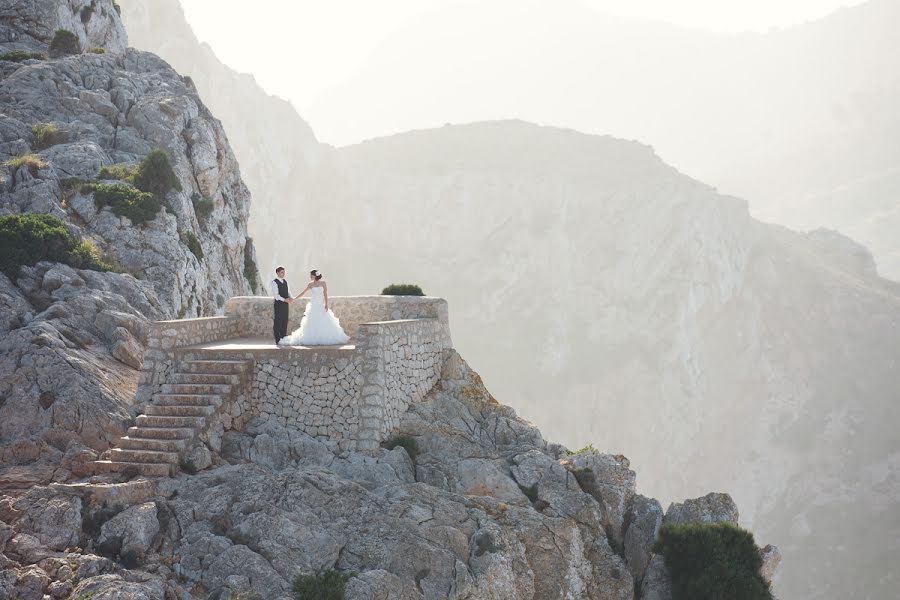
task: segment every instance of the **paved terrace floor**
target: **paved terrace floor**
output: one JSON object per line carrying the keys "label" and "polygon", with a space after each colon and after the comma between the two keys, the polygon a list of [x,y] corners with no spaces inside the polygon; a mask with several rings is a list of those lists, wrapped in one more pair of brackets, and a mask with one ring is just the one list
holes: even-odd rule
{"label": "paved terrace floor", "polygon": [[277,346],[271,338],[255,338],[247,337],[203,343],[195,345],[179,347],[180,351],[207,351],[219,353],[243,353],[250,352],[263,354],[274,353],[281,353],[335,351],[339,352],[356,351],[352,338],[348,344],[340,345],[298,346]]}

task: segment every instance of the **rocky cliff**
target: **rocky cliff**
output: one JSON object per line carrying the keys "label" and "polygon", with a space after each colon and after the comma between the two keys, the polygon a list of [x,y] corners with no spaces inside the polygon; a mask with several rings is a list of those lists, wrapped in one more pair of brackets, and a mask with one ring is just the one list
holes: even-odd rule
{"label": "rocky cliff", "polygon": [[[95,248],[112,271],[81,270],[59,263],[26,264],[8,276],[0,274],[0,458],[2,483],[22,486],[71,476],[64,464],[68,452],[104,449],[125,430],[140,366],[147,320],[215,314],[228,297],[252,292],[258,283],[254,250],[246,233],[250,197],[223,129],[202,102],[193,86],[156,55],[129,49],[117,7],[109,0],[3,2],[0,48],[0,216],[42,213],[60,219],[70,236]],[[145,221],[118,214],[99,200],[100,188],[153,202],[124,180],[155,149],[162,149],[177,180],[159,200],[165,206]],[[69,30],[73,38],[60,49],[55,31]],[[17,469],[17,465],[38,463],[43,468]],[[102,169],[119,173],[99,179]]]}

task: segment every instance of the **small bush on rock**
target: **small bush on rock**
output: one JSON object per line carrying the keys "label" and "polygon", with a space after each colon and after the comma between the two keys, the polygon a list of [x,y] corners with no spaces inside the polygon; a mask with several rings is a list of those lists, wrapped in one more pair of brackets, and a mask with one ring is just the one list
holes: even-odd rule
{"label": "small bush on rock", "polygon": [[411,284],[392,284],[382,289],[382,295],[414,296],[424,296],[425,294],[419,285]]}
{"label": "small bush on rock", "polygon": [[0,60],[12,62],[22,62],[29,59],[44,60],[47,58],[45,54],[30,52],[19,50],[14,50],[1,55],[0,56]]}
{"label": "small bush on rock", "polygon": [[588,453],[597,452],[597,450],[591,442],[585,446],[577,450],[568,450],[567,454],[571,456],[574,455],[580,455]]}
{"label": "small bush on rock", "polygon": [[101,167],[98,175],[98,179],[105,180],[121,180],[131,182],[136,170],[136,166],[124,164],[115,164],[113,165],[105,166]]}
{"label": "small bush on rock", "polygon": [[412,436],[405,434],[398,434],[393,436],[389,439],[382,443],[382,446],[388,450],[392,450],[399,446],[404,448],[411,459],[415,461],[418,451],[418,447],[416,439]]}
{"label": "small bush on rock", "polygon": [[344,574],[333,570],[328,570],[319,575],[301,575],[296,577],[293,583],[292,590],[297,600],[344,600],[346,584],[350,579],[354,577],[355,573]]}
{"label": "small bush on rock", "polygon": [[32,175],[32,176],[36,176],[38,171],[46,168],[50,165],[38,155],[33,153],[18,156],[5,162],[3,165],[9,167],[15,171],[21,168],[28,168]]}
{"label": "small bush on rock", "polygon": [[95,244],[89,240],[84,240],[74,246],[71,251],[69,264],[75,268],[99,271],[117,271],[112,264],[103,258],[102,254]]}
{"label": "small bush on rock", "polygon": [[214,202],[210,199],[202,197],[199,193],[192,193],[191,198],[195,213],[200,220],[205,220],[211,215],[214,208]]}
{"label": "small bush on rock", "polygon": [[204,254],[201,245],[197,237],[193,232],[189,232],[186,237],[187,237],[187,245],[190,251],[194,254],[198,261],[203,260]]}
{"label": "small bush on rock", "polygon": [[150,152],[138,166],[133,176],[133,183],[139,190],[153,194],[160,199],[164,199],[167,193],[173,189],[181,192],[182,186],[172,167],[168,154],[162,150],[158,149]]}
{"label": "small bush on rock", "polygon": [[106,53],[106,49],[101,47],[90,48],[89,52],[93,54],[104,54]]}
{"label": "small bush on rock", "polygon": [[99,211],[108,205],[116,216],[127,216],[134,225],[140,225],[155,218],[162,206],[161,202],[152,194],[141,191],[123,183],[117,184],[86,184],[81,187],[81,192],[93,192],[95,204]]}
{"label": "small bush on rock", "polygon": [[243,274],[248,283],[251,290],[255,293],[258,279],[258,269],[252,254],[252,239],[248,238],[244,250],[244,263]]}
{"label": "small bush on rock", "polygon": [[51,58],[57,58],[70,55],[81,54],[81,46],[78,38],[73,32],[61,29],[56,31],[49,48]]}
{"label": "small bush on rock", "polygon": [[67,136],[65,132],[61,130],[57,124],[46,122],[39,122],[32,125],[31,131],[34,138],[34,148],[38,150],[42,150],[57,144],[65,143],[67,140]]}
{"label": "small bush on rock", "polygon": [[661,529],[653,551],[664,555],[666,566],[671,575],[674,600],[772,600],[772,595],[766,582],[760,573],[762,558],[751,533],[730,523],[719,523],[711,524],[691,523],[679,525],[666,524]]}

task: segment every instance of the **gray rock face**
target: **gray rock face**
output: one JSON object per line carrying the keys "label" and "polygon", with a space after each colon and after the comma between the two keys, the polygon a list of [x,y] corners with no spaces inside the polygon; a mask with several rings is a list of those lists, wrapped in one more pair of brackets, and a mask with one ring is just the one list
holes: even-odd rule
{"label": "gray rock face", "polygon": [[0,7],[0,43],[4,48],[46,53],[56,31],[62,29],[75,33],[83,50],[102,48],[108,52],[123,53],[128,45],[127,35],[112,0],[69,0],[62,2],[55,0],[6,0]]}
{"label": "gray rock face", "polygon": [[[0,163],[24,153],[36,153],[47,167],[31,169],[0,166],[0,214],[46,213],[60,218],[76,239],[93,242],[105,257],[127,273],[99,273],[46,262],[22,268],[13,281],[0,274],[0,458],[0,487],[21,487],[76,476],[71,468],[55,468],[68,444],[75,439],[100,452],[121,435],[129,422],[148,320],[216,314],[229,296],[246,294],[257,285],[256,275],[244,268],[256,259],[247,234],[249,196],[220,123],[208,112],[191,85],[156,55],[127,50],[125,32],[111,0],[13,0],[0,6],[0,53],[20,48],[44,52],[57,27],[74,31],[85,50],[102,46],[108,54],[88,53],[50,61],[3,62],[0,84]],[[141,226],[106,209],[98,210],[91,194],[76,192],[66,180],[97,178],[101,167],[120,163],[136,165],[155,147],[167,152],[183,190],[169,192],[165,199],[169,207]],[[40,122],[53,122],[63,133],[48,146],[38,144],[31,127]],[[208,216],[195,210],[194,200],[208,199],[214,208]],[[187,246],[194,235],[204,255],[199,259]],[[35,448],[22,458],[20,442]],[[25,462],[33,465],[27,473],[17,467]]]}
{"label": "gray rock face", "polygon": [[102,525],[99,541],[100,544],[108,543],[115,539],[120,543],[121,554],[131,553],[140,558],[148,551],[155,537],[159,533],[160,525],[157,516],[157,508],[155,503],[149,502],[126,509]]}
{"label": "gray rock face", "polygon": [[643,579],[640,596],[641,600],[672,600],[671,578],[665,565],[665,561],[662,555],[654,554],[651,558]]}
{"label": "gray rock face", "polygon": [[624,554],[628,568],[634,578],[636,587],[640,586],[652,557],[652,549],[663,520],[663,511],[658,501],[639,495],[635,495],[626,517],[626,527],[624,541]]}
{"label": "gray rock face", "polygon": [[703,497],[686,500],[682,503],[672,503],[666,511],[664,523],[683,524],[694,522],[705,523],[727,522],[737,525],[739,516],[737,506],[728,494],[720,493],[710,493]]}
{"label": "gray rock face", "polygon": [[777,547],[772,545],[766,545],[761,551],[763,562],[760,572],[767,583],[771,584],[778,568],[782,560],[781,553]]}

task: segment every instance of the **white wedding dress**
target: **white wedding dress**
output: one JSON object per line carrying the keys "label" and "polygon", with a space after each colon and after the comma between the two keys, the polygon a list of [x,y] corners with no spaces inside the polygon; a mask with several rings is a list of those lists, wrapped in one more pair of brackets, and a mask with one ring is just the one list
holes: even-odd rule
{"label": "white wedding dress", "polygon": [[299,327],[289,335],[279,341],[279,345],[288,345],[292,346],[331,345],[344,344],[350,339],[343,330],[338,319],[331,310],[326,311],[324,307],[324,292],[322,287],[312,287],[311,292],[311,297]]}

